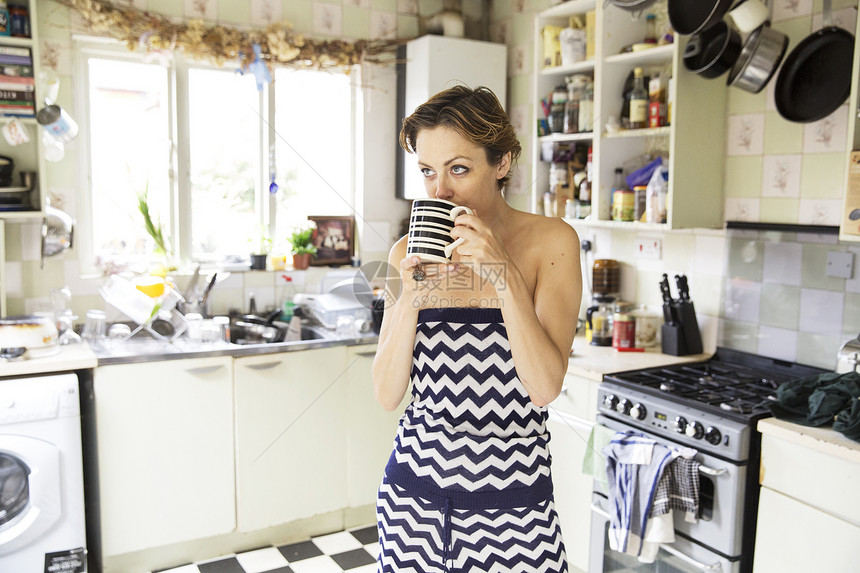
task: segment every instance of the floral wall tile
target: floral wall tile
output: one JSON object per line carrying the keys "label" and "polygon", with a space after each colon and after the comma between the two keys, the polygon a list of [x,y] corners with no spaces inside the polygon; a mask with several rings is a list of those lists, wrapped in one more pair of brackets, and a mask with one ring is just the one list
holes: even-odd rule
{"label": "floral wall tile", "polygon": [[398,14],[413,15],[418,15],[418,0],[397,0],[397,10]]}
{"label": "floral wall tile", "polygon": [[840,224],[842,203],[839,199],[801,199],[798,220],[798,224],[814,225],[837,226]]}
{"label": "floral wall tile", "polygon": [[386,12],[379,12],[373,11],[371,14],[371,36],[375,39],[395,39],[397,36],[397,19],[396,15]]}
{"label": "floral wall tile", "polygon": [[201,18],[205,20],[216,20],[218,17],[218,4],[217,0],[185,0],[184,5],[184,12],[187,18]]}
{"label": "floral wall tile", "polygon": [[342,30],[342,6],[322,3],[314,3],[314,31],[320,34],[340,36]]}
{"label": "floral wall tile", "polygon": [[531,66],[529,64],[532,51],[531,46],[523,45],[518,45],[508,52],[508,72],[510,76],[527,74]]}
{"label": "floral wall tile", "polygon": [[349,6],[366,10],[369,10],[371,7],[371,0],[343,0],[344,6]]}
{"label": "floral wall tile", "polygon": [[763,162],[763,174],[761,190],[762,197],[797,197],[800,191],[802,159],[801,155],[776,155],[774,156],[765,156]]}
{"label": "floral wall tile", "polygon": [[760,220],[760,199],[755,199],[727,198],[725,202],[725,219],[728,221],[735,221],[756,222]]}
{"label": "floral wall tile", "polygon": [[848,105],[843,105],[831,114],[821,120],[804,125],[803,149],[804,153],[823,153],[845,151],[848,120]]}
{"label": "floral wall tile", "polygon": [[763,150],[764,130],[764,114],[745,114],[730,116],[728,122],[728,136],[727,141],[728,149],[727,151],[729,156],[743,155],[756,155],[761,154]]}
{"label": "floral wall tile", "polygon": [[796,18],[802,16],[807,16],[812,13],[813,5],[813,0],[774,0],[772,7],[772,20],[775,22]]}
{"label": "floral wall tile", "polygon": [[278,0],[251,0],[251,14],[250,18],[251,22],[254,26],[265,27],[272,23],[276,23],[283,20],[283,10],[282,3]]}

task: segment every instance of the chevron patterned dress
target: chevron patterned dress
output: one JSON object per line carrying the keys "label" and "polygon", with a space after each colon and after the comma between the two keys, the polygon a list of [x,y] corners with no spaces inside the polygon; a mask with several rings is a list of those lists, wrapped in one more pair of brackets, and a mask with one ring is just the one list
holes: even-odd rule
{"label": "chevron patterned dress", "polygon": [[507,573],[528,572],[552,573],[568,571],[564,546],[552,496],[546,408],[535,407],[516,373],[500,309],[449,308],[420,310],[411,369],[412,399],[399,423],[394,448],[378,493],[377,512],[380,540],[379,571],[386,573],[489,572]]}

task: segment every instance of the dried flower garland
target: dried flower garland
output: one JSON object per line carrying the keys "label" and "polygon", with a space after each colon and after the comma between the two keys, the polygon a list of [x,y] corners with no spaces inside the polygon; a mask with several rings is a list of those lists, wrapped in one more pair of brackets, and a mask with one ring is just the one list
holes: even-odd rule
{"label": "dried flower garland", "polygon": [[[391,61],[401,40],[359,40],[352,42],[337,40],[315,40],[294,32],[289,22],[271,24],[264,30],[243,31],[222,25],[207,26],[202,19],[175,22],[165,16],[129,5],[116,5],[107,0],[53,0],[59,4],[76,12],[88,26],[90,33],[124,41],[130,50],[142,47],[150,52],[161,53],[179,50],[192,58],[209,60],[220,64],[229,61],[240,61],[243,69],[247,69],[257,60],[262,59],[268,66],[279,65],[297,68],[343,68],[362,63],[383,63]],[[259,46],[259,57],[255,52],[255,46]]]}

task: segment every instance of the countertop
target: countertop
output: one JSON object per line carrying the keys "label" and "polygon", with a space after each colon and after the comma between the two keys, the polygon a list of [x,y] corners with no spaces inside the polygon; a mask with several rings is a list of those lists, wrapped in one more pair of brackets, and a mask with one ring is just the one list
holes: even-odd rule
{"label": "countertop", "polygon": [[574,341],[568,365],[568,374],[596,381],[601,381],[604,374],[684,363],[703,361],[709,359],[714,353],[706,353],[684,356],[674,356],[662,353],[659,346],[649,347],[643,352],[624,352],[618,351],[611,347],[605,347],[590,345],[584,336],[577,336]]}
{"label": "countertop", "polygon": [[83,369],[95,368],[98,362],[96,354],[85,344],[59,346],[57,352],[52,355],[0,362],[0,377],[22,376],[45,373],[68,371]]}
{"label": "countertop", "polygon": [[827,454],[860,464],[860,443],[853,441],[828,426],[822,427],[812,427],[797,424],[776,418],[768,418],[758,421],[758,430],[765,435],[770,435]]}

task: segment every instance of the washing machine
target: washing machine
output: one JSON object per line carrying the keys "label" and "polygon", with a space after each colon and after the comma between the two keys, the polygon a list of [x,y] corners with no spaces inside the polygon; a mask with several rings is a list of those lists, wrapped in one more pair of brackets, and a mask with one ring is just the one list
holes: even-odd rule
{"label": "washing machine", "polygon": [[77,376],[71,373],[19,378],[0,378],[0,571],[7,573],[78,573],[86,571],[86,541],[79,389]]}

